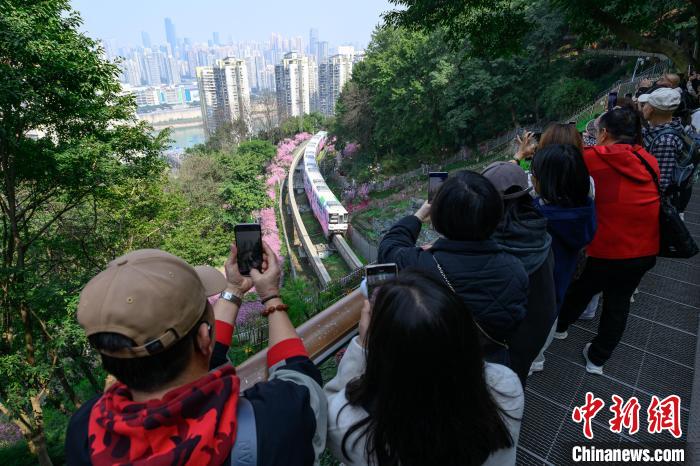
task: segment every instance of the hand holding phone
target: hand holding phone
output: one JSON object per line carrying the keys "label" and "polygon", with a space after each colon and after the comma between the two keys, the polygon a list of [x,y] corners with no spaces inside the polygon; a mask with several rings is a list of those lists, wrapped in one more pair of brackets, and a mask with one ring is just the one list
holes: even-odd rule
{"label": "hand holding phone", "polygon": [[279,288],[281,272],[277,256],[272,250],[266,242],[262,242],[262,246],[264,251],[264,260],[260,270],[256,268],[251,268],[251,277],[256,289],[257,294],[262,298],[279,294]]}
{"label": "hand holding phone", "polygon": [[229,287],[234,289],[237,296],[242,296],[246,293],[253,287],[253,283],[251,279],[242,275],[240,272],[237,261],[237,256],[238,252],[235,244],[232,244],[230,248],[230,253],[224,267],[225,274]]}
{"label": "hand holding phone", "polygon": [[445,172],[430,172],[428,175],[429,180],[428,193],[428,202],[432,202],[440,188],[447,178],[449,173]]}
{"label": "hand holding phone", "polygon": [[365,267],[367,294],[368,299],[371,299],[376,291],[383,283],[396,277],[398,272],[397,264],[393,263],[386,263],[382,264],[369,265]]}
{"label": "hand holding phone", "polygon": [[252,224],[239,224],[234,227],[234,231],[236,239],[238,269],[243,276],[249,276],[252,269],[262,270],[263,262],[263,250],[261,228],[259,224],[250,223]]}

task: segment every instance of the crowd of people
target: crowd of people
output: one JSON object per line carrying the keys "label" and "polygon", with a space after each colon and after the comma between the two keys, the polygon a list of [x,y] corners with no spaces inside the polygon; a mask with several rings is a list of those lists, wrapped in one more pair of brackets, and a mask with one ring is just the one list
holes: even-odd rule
{"label": "crowd of people", "polygon": [[[531,374],[545,369],[544,353],[553,339],[567,339],[567,330],[602,293],[603,304],[597,335],[580,350],[587,372],[600,375],[623,335],[632,297],[643,276],[654,266],[659,249],[659,212],[661,196],[669,196],[680,212],[687,204],[696,172],[682,165],[695,133],[674,116],[684,96],[673,75],[667,76],[629,102],[620,102],[590,123],[584,136],[571,124],[551,124],[537,143],[525,132],[513,160],[493,163],[480,173],[465,170],[449,176],[432,201],[396,223],[380,241],[378,261],[396,263],[400,272],[365,300],[358,331],[341,358],[336,376],[325,385],[290,321],[279,293],[280,267],[276,254],[264,243],[263,263],[244,277],[238,269],[236,245],[232,245],[224,275],[209,267],[193,267],[175,256],[158,250],[138,250],[116,259],[86,285],[81,294],[77,318],[107,372],[118,380],[72,415],[66,438],[66,458],[69,465],[110,464],[315,465],[326,448],[344,465],[514,465],[525,400],[523,388]],[[268,379],[240,393],[241,382],[227,357],[242,297],[254,287],[264,306],[263,316],[269,320]],[[423,224],[430,222],[441,238],[429,245],[416,245]],[[528,158],[528,173],[519,164]],[[220,294],[213,306],[207,297]]]}

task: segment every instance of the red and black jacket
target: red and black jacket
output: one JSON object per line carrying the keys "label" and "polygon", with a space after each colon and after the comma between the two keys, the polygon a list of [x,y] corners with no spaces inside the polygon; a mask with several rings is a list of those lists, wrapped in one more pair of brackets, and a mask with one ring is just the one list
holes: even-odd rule
{"label": "red and black jacket", "polygon": [[[189,385],[171,391],[161,399],[139,404],[131,401],[128,389],[122,384],[117,384],[83,405],[70,419],[65,442],[66,464],[71,465],[97,465],[116,464],[151,465],[220,464],[228,466],[231,462],[231,449],[236,436],[236,406],[238,398],[238,379],[227,358],[233,330],[229,324],[217,321],[216,343],[211,363],[212,372]],[[258,465],[313,465],[318,451],[318,440],[313,444],[317,429],[317,415],[312,406],[312,390],[301,384],[280,378],[273,378],[244,391],[242,396],[250,402],[254,411]],[[300,339],[296,338],[283,341],[268,350],[267,359],[268,367],[296,372],[313,380],[320,387],[322,381],[320,372],[309,358]],[[325,413],[321,421],[325,424]]]}

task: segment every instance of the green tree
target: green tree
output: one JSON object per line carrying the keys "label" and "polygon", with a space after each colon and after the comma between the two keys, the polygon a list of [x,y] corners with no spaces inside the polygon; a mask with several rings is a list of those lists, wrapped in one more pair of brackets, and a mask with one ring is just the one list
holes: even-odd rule
{"label": "green tree", "polygon": [[552,82],[544,91],[544,100],[543,105],[547,115],[553,119],[557,120],[565,118],[583,106],[589,104],[595,98],[597,89],[595,85],[590,81],[584,79],[578,78],[561,77],[560,79]]}
{"label": "green tree", "polygon": [[88,248],[93,242],[84,239],[97,228],[102,203],[119,198],[120,186],[136,187],[161,174],[164,168],[160,153],[167,135],[150,136],[149,128],[134,119],[135,105],[131,97],[121,95],[117,66],[104,60],[99,44],[79,32],[80,16],[70,8],[68,0],[1,0],[0,6],[0,196],[2,243],[0,273],[2,332],[0,364],[0,411],[18,426],[41,465],[52,464],[47,452],[44,430],[44,404],[51,401],[58,409],[67,401],[74,409],[80,402],[70,383],[71,371],[82,371],[90,379],[92,368],[84,365],[76,342],[81,341],[72,315],[77,292],[87,276],[104,263],[104,252]]}
{"label": "green tree", "polygon": [[[697,69],[700,63],[692,51],[700,36],[700,3],[696,0],[682,0],[635,2],[624,0],[549,0],[547,4],[563,13],[572,30],[577,33],[584,42],[596,42],[608,37],[644,51],[664,54],[674,62],[677,68],[684,70],[691,64]],[[385,14],[387,21],[393,24],[421,30],[446,29],[450,44],[457,49],[468,47],[476,54],[497,55],[516,52],[522,45],[522,40],[533,25],[532,19],[528,17],[527,12],[533,2],[521,0],[510,1],[462,0],[391,0],[393,4],[403,8]]]}

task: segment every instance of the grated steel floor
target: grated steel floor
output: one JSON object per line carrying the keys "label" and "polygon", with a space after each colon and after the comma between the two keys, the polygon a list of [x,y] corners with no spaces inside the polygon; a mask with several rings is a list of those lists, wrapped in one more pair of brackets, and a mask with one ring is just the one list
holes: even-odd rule
{"label": "grated steel floor", "polygon": [[[573,445],[593,445],[658,446],[664,444],[694,447],[700,438],[700,374],[694,385],[696,362],[700,356],[697,339],[700,320],[700,255],[688,260],[658,258],[657,266],[644,277],[634,298],[626,330],[621,343],[605,367],[603,377],[586,373],[581,352],[585,344],[595,336],[599,319],[579,322],[569,329],[569,337],[562,341],[556,339],[546,353],[545,371],[530,376],[526,388],[526,403],[517,456],[517,465],[572,464],[571,451]],[[681,421],[683,436],[677,440],[670,433],[652,434],[647,433],[646,411],[652,394],[662,398],[673,393],[681,397]],[[608,426],[612,393],[626,399],[636,395],[640,404],[640,431],[633,435],[611,433]],[[583,405],[588,391],[605,401],[605,406],[593,420],[594,440],[588,441],[583,437],[581,425],[573,422],[571,415],[574,406]],[[700,189],[696,189],[686,213],[686,225],[700,244]],[[686,448],[686,464],[693,464],[688,457],[690,448]],[[691,400],[696,403],[691,411]]]}

